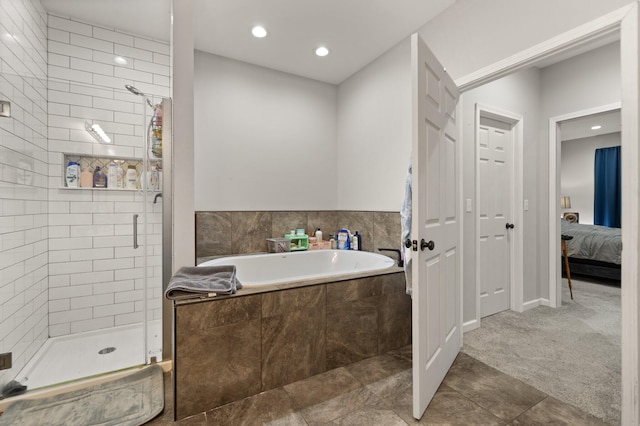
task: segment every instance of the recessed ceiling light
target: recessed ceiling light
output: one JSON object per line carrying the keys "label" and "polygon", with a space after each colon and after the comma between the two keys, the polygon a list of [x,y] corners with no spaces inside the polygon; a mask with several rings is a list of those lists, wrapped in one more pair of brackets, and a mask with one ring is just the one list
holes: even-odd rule
{"label": "recessed ceiling light", "polygon": [[323,57],[328,55],[329,53],[329,49],[323,46],[321,46],[315,49],[315,54],[318,56]]}
{"label": "recessed ceiling light", "polygon": [[266,29],[264,27],[260,26],[254,26],[251,30],[252,35],[257,38],[262,38],[266,37],[267,33]]}
{"label": "recessed ceiling light", "polygon": [[123,57],[119,56],[115,56],[113,61],[120,65],[124,65],[128,64],[128,60]]}
{"label": "recessed ceiling light", "polygon": [[602,126],[600,125],[595,125],[591,127],[591,130],[598,130],[602,128]]}

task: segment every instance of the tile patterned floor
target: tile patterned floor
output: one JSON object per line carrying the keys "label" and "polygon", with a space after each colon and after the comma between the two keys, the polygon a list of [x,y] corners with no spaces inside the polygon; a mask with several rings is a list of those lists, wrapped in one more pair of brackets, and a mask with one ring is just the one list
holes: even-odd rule
{"label": "tile patterned floor", "polygon": [[553,398],[518,380],[498,371],[463,353],[459,355],[421,420],[417,421],[411,415],[412,395],[411,346],[369,359],[250,397],[174,423],[171,405],[170,377],[165,375],[166,410],[147,425],[181,425],[253,426],[258,425],[280,426],[361,425],[365,426],[448,425],[536,425],[543,424],[566,425],[605,425],[601,421]]}

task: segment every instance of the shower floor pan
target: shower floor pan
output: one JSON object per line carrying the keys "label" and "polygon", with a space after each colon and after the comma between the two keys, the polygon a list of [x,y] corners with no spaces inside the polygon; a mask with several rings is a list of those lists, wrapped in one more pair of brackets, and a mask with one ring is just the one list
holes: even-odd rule
{"label": "shower floor pan", "polygon": [[[15,378],[21,383],[31,390],[115,371],[146,363],[142,348],[143,334],[142,324],[133,324],[103,330],[99,330],[71,335],[49,338]],[[153,339],[150,349],[161,348],[161,323],[155,320],[150,326],[149,334]],[[161,354],[161,349],[159,353],[152,353],[160,362]]]}

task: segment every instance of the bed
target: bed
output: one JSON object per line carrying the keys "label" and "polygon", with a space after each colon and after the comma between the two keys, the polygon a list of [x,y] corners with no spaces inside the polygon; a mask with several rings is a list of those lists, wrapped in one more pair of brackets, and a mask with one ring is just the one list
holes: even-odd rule
{"label": "bed", "polygon": [[602,226],[573,223],[561,219],[561,234],[574,237],[570,240],[566,241],[568,258],[570,267],[571,275],[583,275],[611,280],[620,281],[621,263],[621,229]]}

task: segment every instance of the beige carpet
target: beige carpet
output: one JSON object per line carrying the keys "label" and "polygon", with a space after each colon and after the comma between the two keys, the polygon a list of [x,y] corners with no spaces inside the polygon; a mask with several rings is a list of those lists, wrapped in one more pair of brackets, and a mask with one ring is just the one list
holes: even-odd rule
{"label": "beige carpet", "polygon": [[83,389],[45,398],[29,400],[21,400],[11,404],[0,418],[0,426],[18,425],[25,426],[43,426],[48,425],[83,426],[96,425],[107,426],[116,425],[131,426],[142,425],[160,413],[164,406],[163,372],[161,367],[153,365],[121,378]]}
{"label": "beige carpet", "polygon": [[506,311],[483,319],[481,328],[465,333],[463,352],[505,373],[517,378],[562,401],[575,406],[611,424],[620,424],[621,396],[621,324],[620,287],[604,285],[573,279],[574,300],[570,301],[565,279],[562,307],[556,309],[540,306],[523,313]]}

